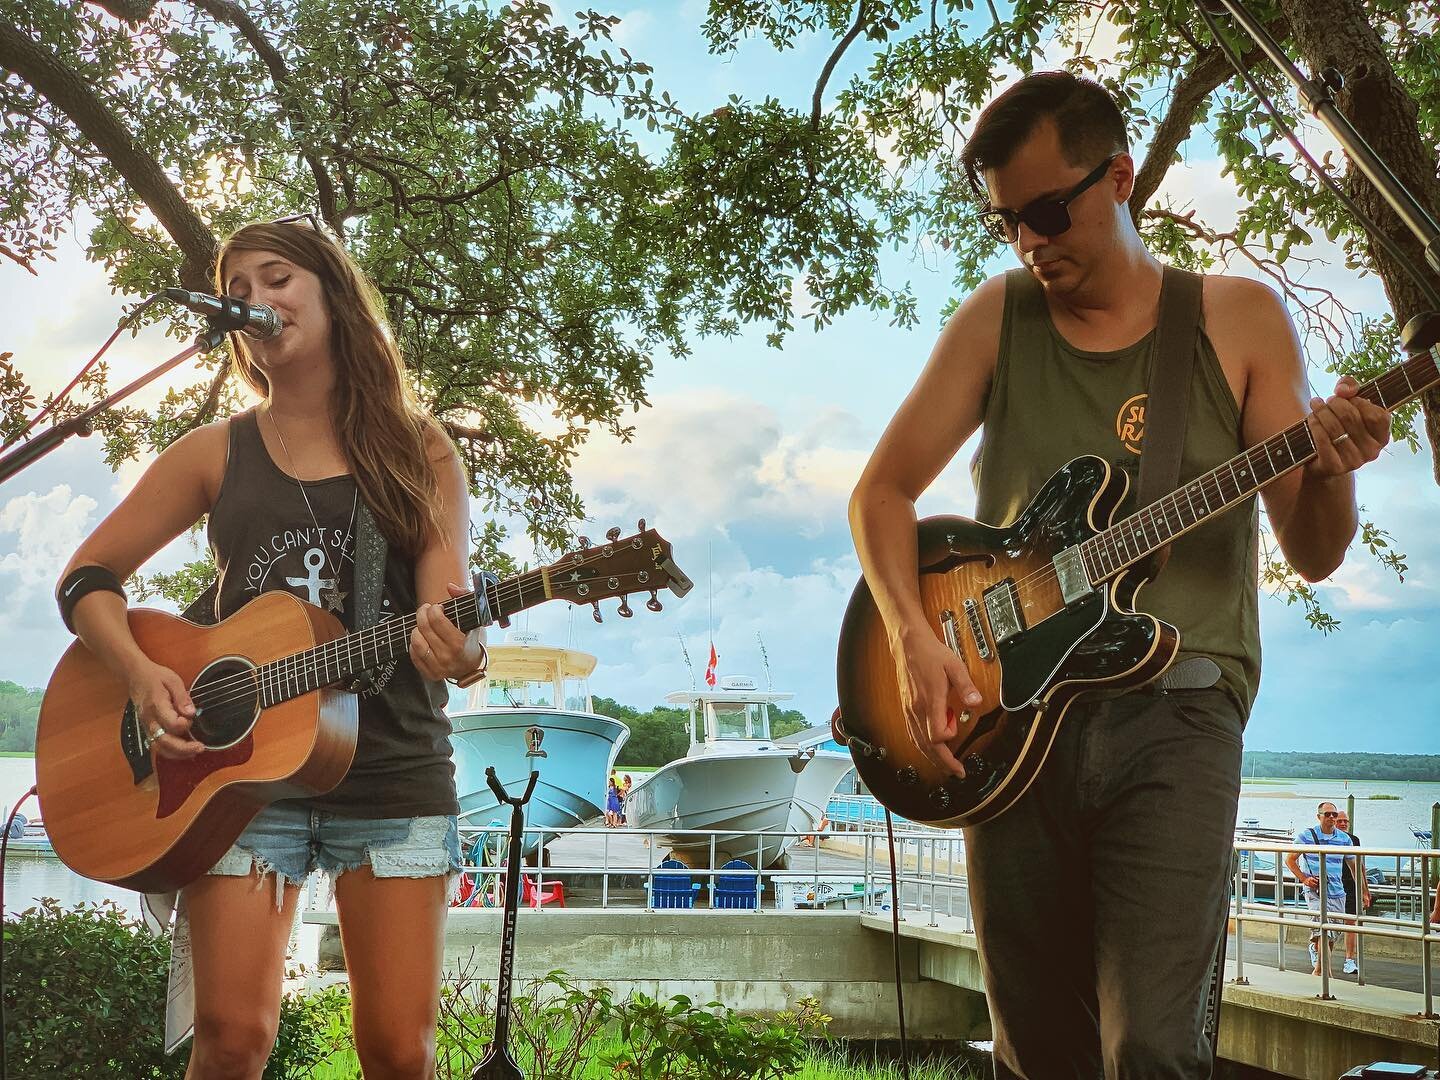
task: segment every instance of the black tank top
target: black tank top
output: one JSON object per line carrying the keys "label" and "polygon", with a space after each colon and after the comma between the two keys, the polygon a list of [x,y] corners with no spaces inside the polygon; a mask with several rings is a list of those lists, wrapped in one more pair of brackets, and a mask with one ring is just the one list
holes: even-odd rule
{"label": "black tank top", "polygon": [[[208,519],[208,539],[219,574],[217,617],[226,618],[262,592],[279,589],[327,609],[353,631],[356,485],[350,474],[302,484],[281,470],[271,458],[258,431],[255,409],[232,416],[229,425],[229,453],[222,486]],[[389,663],[377,673],[376,686],[360,697],[358,747],[349,773],[333,791],[303,802],[314,807],[364,819],[458,814],[444,683],[424,680],[406,657]],[[417,606],[413,561],[389,549],[380,606],[381,619],[413,613]],[[332,588],[338,575],[338,611],[331,607]]]}

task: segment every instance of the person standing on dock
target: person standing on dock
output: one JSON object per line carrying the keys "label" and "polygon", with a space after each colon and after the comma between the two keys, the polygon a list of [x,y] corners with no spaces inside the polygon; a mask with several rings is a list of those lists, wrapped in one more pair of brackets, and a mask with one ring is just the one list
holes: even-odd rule
{"label": "person standing on dock", "polygon": [[[1192,478],[1300,423],[1317,456],[1263,488],[1271,528],[1289,565],[1308,581],[1324,580],[1339,566],[1358,525],[1352,472],[1377,457],[1389,438],[1389,413],[1360,396],[1357,381],[1344,378],[1329,399],[1310,398],[1299,341],[1282,299],[1260,282],[1218,273],[1193,281],[1163,267],[1137,231],[1137,170],[1124,115],[1104,86],[1064,71],[1028,74],[983,110],[960,157],[983,210],[963,227],[986,227],[1023,265],[988,279],[962,300],[942,331],[922,374],[882,436],[851,497],[850,522],[866,585],[884,622],[906,725],[932,762],[961,777],[966,767],[956,756],[980,720],[966,711],[984,700],[963,660],[930,623],[919,585],[916,501],[983,424],[983,453],[976,456],[976,520],[1010,526],[1049,477],[1075,457],[1092,454],[1132,476],[1149,438],[1145,392],[1159,324],[1191,320],[1181,297],[1200,292],[1198,319],[1174,355],[1192,364],[1180,475]],[[1178,628],[1183,655],[1162,683],[1078,701],[1058,729],[1045,766],[1012,807],[965,830],[967,869],[1000,1078],[1205,1077],[1213,1065],[1201,1001],[1223,927],[1240,780],[1242,732],[1260,680],[1257,513],[1253,502],[1175,540],[1165,569],[1139,596],[1143,609]]]}
{"label": "person standing on dock", "polygon": [[[1345,912],[1356,919],[1370,907],[1372,901],[1365,875],[1364,857],[1360,855],[1346,857],[1343,867],[1343,883],[1345,891]],[[1345,935],[1345,959],[1343,969],[1344,974],[1358,974],[1358,933],[1348,930]],[[1361,847],[1361,839],[1353,832],[1348,814],[1345,810],[1340,810],[1336,820],[1337,830],[1348,834],[1355,848]]]}
{"label": "person standing on dock", "polygon": [[[1343,884],[1343,865],[1354,862],[1354,856],[1325,856],[1323,869],[1320,855],[1309,853],[1290,853],[1285,858],[1286,865],[1303,886],[1306,903],[1311,911],[1319,912],[1323,902],[1328,917],[1342,922],[1345,917],[1345,892]],[[1296,834],[1294,842],[1299,845],[1324,845],[1346,848],[1353,847],[1351,837],[1336,826],[1339,813],[1334,803],[1326,801],[1317,805],[1317,825],[1308,827]],[[1338,931],[1328,929],[1324,958],[1320,954],[1321,931],[1317,928],[1311,935],[1308,949],[1313,975],[1320,975],[1322,962],[1328,966],[1332,947],[1338,939]]]}

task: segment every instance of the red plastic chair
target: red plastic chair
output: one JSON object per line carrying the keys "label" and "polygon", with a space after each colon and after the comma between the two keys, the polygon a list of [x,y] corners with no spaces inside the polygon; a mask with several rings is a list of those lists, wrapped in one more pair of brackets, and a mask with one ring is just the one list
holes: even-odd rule
{"label": "red plastic chair", "polygon": [[538,881],[526,875],[522,875],[522,902],[537,909],[553,902],[556,906],[565,907],[563,882],[559,879]]}

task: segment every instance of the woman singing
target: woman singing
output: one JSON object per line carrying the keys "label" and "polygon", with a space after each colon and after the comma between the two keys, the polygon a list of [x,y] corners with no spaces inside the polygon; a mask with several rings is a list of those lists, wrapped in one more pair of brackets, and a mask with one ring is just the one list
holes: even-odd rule
{"label": "woman singing", "polygon": [[65,580],[86,583],[66,615],[85,645],[124,678],[157,754],[179,760],[202,752],[189,730],[195,709],[180,678],[142,653],[128,627],[122,582],[174,538],[208,514],[208,538],[220,576],[216,615],[225,619],[262,591],[285,589],[351,623],[357,507],[367,506],[388,545],[380,617],[420,612],[405,660],[380,670],[360,701],[358,748],[346,778],[325,796],[275,803],[261,811],[215,868],[182,890],[192,935],[196,1026],[187,1079],[260,1078],[277,1034],[286,948],[301,884],[316,867],[332,874],[352,997],[355,1041],[368,1080],[431,1080],[435,1070],[435,1038],[448,884],[458,867],[457,808],[443,680],[471,674],[482,661],[479,634],[462,635],[438,605],[467,589],[468,490],[458,456],[438,424],[418,408],[372,288],[342,248],[309,219],[243,226],[223,246],[216,270],[216,290],[275,309],[285,329],[263,342],[232,336],[234,370],[262,400],[258,406],[189,433],[166,449],[70,560]]}

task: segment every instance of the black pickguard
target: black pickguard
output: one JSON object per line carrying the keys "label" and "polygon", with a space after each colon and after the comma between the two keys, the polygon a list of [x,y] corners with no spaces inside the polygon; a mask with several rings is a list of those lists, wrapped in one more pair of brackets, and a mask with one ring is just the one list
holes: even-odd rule
{"label": "black pickguard", "polygon": [[[1002,705],[1011,712],[1031,706],[1055,683],[1057,674],[1086,681],[1102,680],[1131,669],[1150,651],[1156,634],[1153,619],[1124,614],[1109,604],[1104,589],[1099,589],[998,645],[997,651],[1002,665],[1001,692]],[[1016,552],[1037,551],[1056,553],[1090,538],[1101,528],[1107,527],[1128,486],[1128,478],[1094,456],[1082,456],[1067,463],[1050,477],[1006,533],[1005,549]]]}

